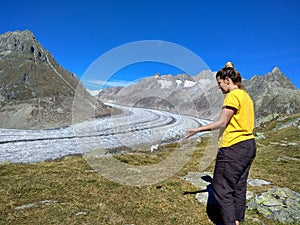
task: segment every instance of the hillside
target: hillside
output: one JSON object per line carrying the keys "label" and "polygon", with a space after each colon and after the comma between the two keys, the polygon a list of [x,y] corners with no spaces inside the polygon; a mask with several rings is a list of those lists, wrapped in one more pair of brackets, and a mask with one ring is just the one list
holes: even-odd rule
{"label": "hillside", "polygon": [[272,71],[263,76],[254,76],[249,80],[245,81],[245,85],[247,90],[253,99],[255,105],[257,121],[261,122],[265,119],[270,119],[275,117],[279,114],[295,114],[300,112],[300,90],[294,86],[294,84],[282,73],[278,67],[275,67]]}
{"label": "hillside", "polygon": [[[43,128],[51,128],[65,126],[72,123],[72,108],[78,112],[84,109],[91,109],[97,104],[95,116],[110,115],[110,108],[106,106],[101,102],[94,99],[85,89],[81,84],[76,75],[66,70],[56,62],[54,58],[49,51],[45,50],[35,37],[31,31],[22,31],[8,32],[0,35],[0,127],[5,128],[24,128],[28,129]],[[74,105],[73,101],[75,95],[82,101],[81,105]]]}

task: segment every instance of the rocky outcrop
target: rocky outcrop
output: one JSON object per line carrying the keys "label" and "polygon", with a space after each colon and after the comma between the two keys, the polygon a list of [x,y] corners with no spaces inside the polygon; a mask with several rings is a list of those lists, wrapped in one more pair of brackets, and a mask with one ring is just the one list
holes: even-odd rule
{"label": "rocky outcrop", "polygon": [[[256,209],[261,215],[271,220],[277,220],[284,223],[293,223],[295,224],[300,222],[300,194],[287,188],[274,187],[270,189],[266,192],[259,194],[254,197],[253,192],[247,190],[247,195],[246,197],[249,201],[247,205],[247,209],[252,210]],[[195,197],[199,203],[207,205],[207,211],[208,215],[213,222],[215,222],[219,219],[219,215],[216,216],[216,212],[218,212],[217,206],[217,202],[214,196],[212,185],[212,173],[208,172],[189,172],[188,174],[181,178],[199,189],[199,190],[192,192],[186,192],[183,194],[195,194]],[[248,179],[247,183],[250,186],[255,186],[270,185],[273,183],[260,179]]]}
{"label": "rocky outcrop", "polygon": [[271,189],[266,192],[259,194],[247,204],[248,209],[252,210],[255,209],[266,218],[271,219],[277,220],[284,223],[291,223],[296,224],[300,223],[300,194],[291,190],[287,188],[282,188],[276,187]]}
{"label": "rocky outcrop", "polygon": [[5,33],[0,36],[1,78],[1,87],[0,92],[5,102],[12,100],[27,100],[41,96],[44,97],[49,97],[62,95],[65,96],[73,96],[76,90],[78,83],[77,77],[72,73],[63,69],[54,59],[52,55],[42,47],[31,32],[27,30],[23,32],[19,31]]}
{"label": "rocky outcrop", "polygon": [[[50,52],[44,49],[31,32],[27,30],[23,31],[8,32],[0,35],[0,127],[5,128],[24,128],[28,129],[43,128],[53,128],[68,125],[72,123],[72,109],[79,110],[89,108],[94,111],[93,107],[95,100],[80,83],[76,75],[66,70],[56,62]],[[97,109],[98,116],[110,114],[110,108],[104,105],[99,101],[100,108]],[[74,106],[74,96],[78,96],[82,100],[83,104]]]}
{"label": "rocky outcrop", "polygon": [[258,125],[269,117],[270,118],[275,117],[279,114],[294,114],[300,112],[300,90],[296,88],[288,78],[282,73],[278,67],[276,67],[270,72],[263,76],[254,76],[249,80],[244,82],[247,90],[251,96],[253,100],[255,107],[255,115],[257,119],[257,123]]}

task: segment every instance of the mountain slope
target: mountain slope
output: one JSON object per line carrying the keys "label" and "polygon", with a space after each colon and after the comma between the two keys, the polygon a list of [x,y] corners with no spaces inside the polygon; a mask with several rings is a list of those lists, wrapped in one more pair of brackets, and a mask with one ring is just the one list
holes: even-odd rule
{"label": "mountain slope", "polygon": [[277,114],[294,114],[300,112],[300,90],[296,88],[290,80],[282,73],[278,67],[275,67],[272,71],[263,76],[253,76],[249,81],[245,81],[245,85],[254,102],[256,111],[256,115],[258,122],[262,121],[265,117],[269,116],[273,117]]}
{"label": "mountain slope", "polygon": [[[126,87],[117,87],[105,89],[99,93],[98,98],[104,101],[111,101],[126,105],[165,110],[190,115],[196,115],[200,117],[213,119],[218,117],[220,108],[222,104],[224,96],[218,88],[215,79],[215,73],[210,71],[204,71],[193,77],[185,74],[174,76],[168,75],[147,77],[140,82]],[[291,114],[300,112],[300,90],[296,88],[286,76],[281,72],[279,68],[275,67],[271,72],[263,76],[255,76],[248,80],[242,81],[246,89],[254,101],[257,126],[265,117],[276,114]]]}
{"label": "mountain slope", "polygon": [[[72,123],[72,109],[80,110],[88,107],[92,108],[95,100],[85,89],[80,83],[76,75],[62,68],[54,59],[50,52],[46,51],[29,30],[21,31],[10,32],[0,35],[0,127],[9,128],[53,128],[68,125]],[[97,111],[97,116],[106,115],[110,113],[110,109],[99,101]],[[75,95],[82,99],[83,106],[76,105],[74,108],[73,101]]]}
{"label": "mountain slope", "polygon": [[196,115],[203,118],[209,118],[213,119],[217,113],[222,102],[223,97],[221,93],[217,88],[214,79],[214,74],[210,71],[203,71],[197,76],[193,77],[186,74],[180,74],[176,76],[168,75],[147,77],[140,81],[139,83],[130,85],[125,87],[118,87],[108,88],[101,91],[98,96],[99,99],[105,101],[112,101],[120,104],[138,107],[164,110],[177,113],[191,115]]}

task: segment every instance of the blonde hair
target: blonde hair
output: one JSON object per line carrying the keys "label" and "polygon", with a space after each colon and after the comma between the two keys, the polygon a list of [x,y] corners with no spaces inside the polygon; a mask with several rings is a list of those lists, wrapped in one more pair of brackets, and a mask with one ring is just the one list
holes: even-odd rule
{"label": "blonde hair", "polygon": [[227,61],[224,67],[225,68],[230,68],[234,69],[234,64],[232,62],[228,61],[228,63]]}

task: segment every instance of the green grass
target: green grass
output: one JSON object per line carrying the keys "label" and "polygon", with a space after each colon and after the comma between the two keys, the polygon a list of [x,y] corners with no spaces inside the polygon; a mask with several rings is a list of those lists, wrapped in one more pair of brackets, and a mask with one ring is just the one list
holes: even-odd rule
{"label": "green grass", "polygon": [[[183,195],[184,192],[200,191],[198,189],[180,178],[191,171],[199,171],[199,164],[209,138],[203,138],[201,143],[193,143],[198,147],[191,155],[190,159],[178,173],[162,182],[153,185],[141,186],[127,186],[108,180],[93,170],[84,158],[80,156],[70,156],[57,160],[31,164],[0,164],[0,175],[1,179],[0,188],[0,224],[123,224],[148,225],[187,224],[212,224],[207,215],[205,206],[198,203],[193,194]],[[257,156],[251,169],[250,177],[264,179],[272,182],[272,185],[260,187],[248,187],[248,189],[258,194],[274,186],[287,187],[300,193],[300,183],[299,179],[300,163],[296,160],[279,160],[285,157],[300,158],[299,146],[286,147],[269,143],[276,142],[282,143],[291,142],[296,142],[300,145],[299,130],[296,126],[275,132],[271,130],[275,122],[269,122],[257,129],[260,132],[265,132],[267,139],[257,140],[258,146]],[[136,166],[156,164],[165,159],[177,148],[177,144],[170,144],[153,153],[136,151],[121,155],[116,155],[115,158],[121,162]],[[254,222],[254,218],[258,218],[267,225],[281,225],[281,223],[263,218],[255,211],[247,211],[245,225],[260,224]],[[25,205],[35,202],[36,206],[25,209],[16,208]],[[213,172],[214,161],[205,171]],[[52,204],[42,204],[46,200],[53,200]]]}

